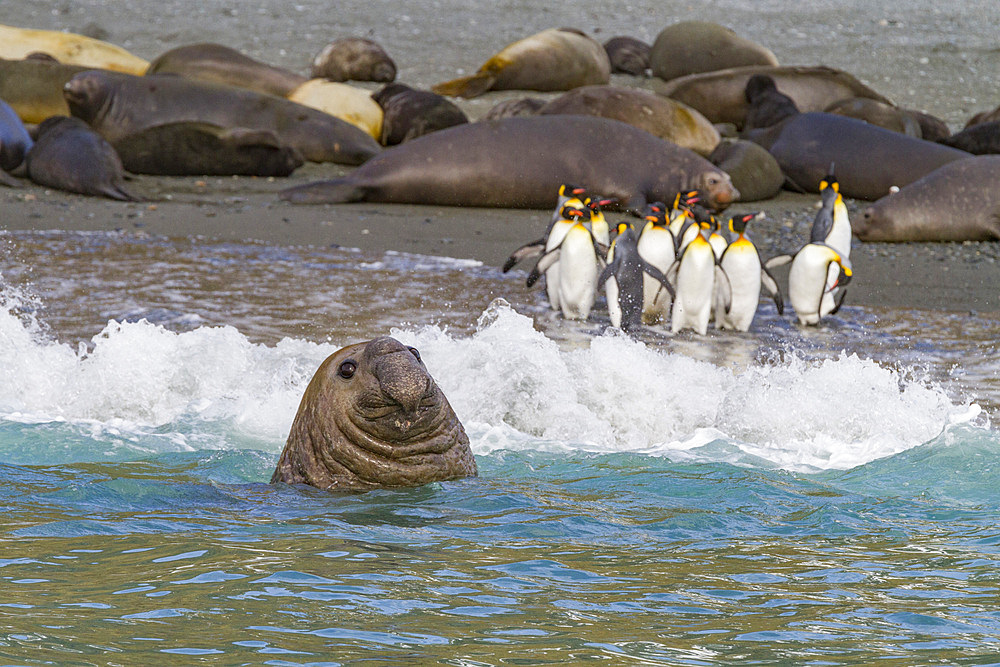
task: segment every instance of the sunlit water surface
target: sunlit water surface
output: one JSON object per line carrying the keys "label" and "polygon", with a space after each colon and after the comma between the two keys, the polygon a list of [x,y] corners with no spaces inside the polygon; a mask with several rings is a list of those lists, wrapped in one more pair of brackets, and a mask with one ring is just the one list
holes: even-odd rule
{"label": "sunlit water surface", "polygon": [[[334,248],[286,248],[122,234],[10,233],[3,236],[0,323],[0,591],[0,659],[11,664],[317,664],[435,662],[466,665],[571,663],[599,659],[615,664],[984,664],[1000,654],[1000,492],[1000,437],[990,421],[1000,403],[997,321],[982,316],[848,307],[820,327],[806,330],[765,304],[750,334],[672,335],[651,327],[634,340],[609,332],[603,306],[584,324],[565,323],[548,309],[541,292],[526,290],[522,270],[506,275],[476,262]],[[343,345],[388,332],[417,347],[469,431],[481,476],[409,490],[338,496],[312,489],[267,484],[305,385],[321,360]]]}

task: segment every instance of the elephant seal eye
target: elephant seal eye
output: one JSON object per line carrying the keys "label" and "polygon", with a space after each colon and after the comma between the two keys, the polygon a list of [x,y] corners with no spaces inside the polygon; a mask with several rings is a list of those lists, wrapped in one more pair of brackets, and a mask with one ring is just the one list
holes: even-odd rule
{"label": "elephant seal eye", "polygon": [[347,360],[342,362],[338,370],[338,375],[345,379],[350,379],[355,373],[357,369],[357,364],[352,360]]}
{"label": "elephant seal eye", "polygon": [[414,347],[408,347],[409,350],[418,361],[421,361],[421,357],[419,351]]}

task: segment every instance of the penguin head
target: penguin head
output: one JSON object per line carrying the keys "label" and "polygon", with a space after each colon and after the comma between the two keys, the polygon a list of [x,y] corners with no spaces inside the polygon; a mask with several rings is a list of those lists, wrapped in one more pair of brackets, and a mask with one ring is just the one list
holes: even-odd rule
{"label": "penguin head", "polygon": [[560,215],[563,220],[590,220],[590,209],[582,202],[575,198],[570,200],[561,208]]}
{"label": "penguin head", "polygon": [[834,174],[835,163],[831,163],[828,174],[821,181],[819,185],[819,191],[822,193],[829,188],[835,192],[839,193],[839,183]]}
{"label": "penguin head", "polygon": [[762,211],[757,213],[739,214],[732,216],[729,221],[728,227],[731,232],[739,235],[743,234],[747,226],[751,221],[764,219],[766,213]]}
{"label": "penguin head", "polygon": [[712,232],[716,231],[719,227],[718,222],[708,209],[696,203],[691,206],[691,210],[695,221],[702,225],[707,225]]}
{"label": "penguin head", "polygon": [[656,225],[662,225],[666,224],[666,208],[663,203],[658,201],[647,204],[643,212],[642,218],[646,222],[650,222]]}
{"label": "penguin head", "polygon": [[580,186],[569,184],[562,184],[559,188],[559,197],[578,198],[586,193],[586,189]]}
{"label": "penguin head", "polygon": [[616,235],[621,235],[627,233],[630,228],[631,230],[631,223],[624,221],[620,221],[616,224],[615,231]]}

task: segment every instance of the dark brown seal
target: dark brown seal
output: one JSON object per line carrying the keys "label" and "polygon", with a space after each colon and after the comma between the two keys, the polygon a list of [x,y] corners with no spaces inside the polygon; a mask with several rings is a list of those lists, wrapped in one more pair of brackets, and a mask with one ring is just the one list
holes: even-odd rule
{"label": "dark brown seal", "polygon": [[7,172],[16,168],[22,164],[28,151],[32,148],[33,141],[23,123],[11,106],[0,98],[0,184],[15,187],[19,186],[18,181],[10,176]]}
{"label": "dark brown seal", "polygon": [[236,86],[283,97],[306,81],[306,77],[285,69],[260,62],[224,45],[209,43],[201,43],[178,47],[165,52],[151,62],[145,74],[171,73],[202,81]]}
{"label": "dark brown seal", "polygon": [[683,21],[664,28],[656,38],[650,52],[650,65],[653,75],[665,80],[669,80],[688,75],[737,67],[756,66],[777,66],[778,62],[773,53],[762,45],[737,35],[732,29],[713,23],[700,21]]}
{"label": "dark brown seal", "polygon": [[354,165],[363,162],[380,151],[381,147],[370,135],[343,120],[285,99],[240,88],[190,80],[179,76],[162,74],[139,77],[107,71],[92,70],[76,75],[66,85],[64,93],[73,115],[86,121],[113,144],[126,137],[157,126],[181,122],[205,123],[225,128],[246,128],[273,132],[282,144],[294,148],[305,160]]}
{"label": "dark brown seal", "polygon": [[689,75],[653,86],[657,93],[679,100],[698,110],[714,123],[731,123],[742,129],[748,108],[745,91],[749,78],[756,74],[763,74],[771,77],[779,91],[791,98],[800,112],[821,111],[836,101],[854,97],[865,97],[889,103],[887,99],[863,84],[851,74],[828,67],[764,66],[749,66]]}
{"label": "dark brown seal", "polygon": [[1000,154],[1000,119],[970,126],[955,134],[938,142],[977,155]]}
{"label": "dark brown seal", "polygon": [[647,202],[673,201],[678,192],[698,189],[706,206],[720,211],[738,198],[729,176],[695,153],[619,121],[589,116],[548,115],[510,118],[466,124],[442,130],[388,149],[346,176],[287,189],[280,196],[295,203],[340,203],[360,201],[465,206],[551,209],[553,196],[564,183],[573,183],[617,201],[624,208],[641,210]]}
{"label": "dark brown seal", "polygon": [[1000,189],[996,185],[1000,180],[1000,156],[973,156],[951,162],[899,190],[880,199],[867,208],[861,218],[852,221],[853,231],[861,240],[898,242],[919,241],[931,242],[1000,240]]}
{"label": "dark brown seal", "polygon": [[622,73],[637,76],[644,76],[650,68],[650,58],[651,46],[645,42],[629,36],[617,36],[606,41],[603,46],[608,56],[612,73]]}
{"label": "dark brown seal", "polygon": [[320,366],[305,391],[271,482],[306,484],[323,489],[359,491],[388,487],[407,487],[477,475],[477,468],[464,428],[441,390],[427,371],[416,350],[388,337],[384,337],[346,347],[329,356]]}
{"label": "dark brown seal", "polygon": [[450,100],[430,91],[415,89],[400,83],[389,83],[371,96],[384,112],[382,124],[381,143],[386,146],[395,145],[444,128],[469,122],[464,112]]}
{"label": "dark brown seal", "polygon": [[765,74],[754,74],[748,80],[744,90],[744,97],[748,106],[743,127],[744,132],[755,129],[770,127],[800,112],[794,101],[789,97],[778,90],[772,77]]}
{"label": "dark brown seal", "polygon": [[919,138],[923,138],[921,126],[916,117],[909,112],[889,104],[862,97],[844,99],[832,104],[824,111],[864,121],[883,128]]}
{"label": "dark brown seal", "polygon": [[483,117],[482,120],[496,120],[510,117],[535,115],[548,101],[538,98],[526,97],[502,101],[491,107]]}
{"label": "dark brown seal", "polygon": [[335,40],[327,45],[314,59],[311,72],[312,78],[324,78],[335,82],[356,81],[368,81],[387,83],[394,81],[397,73],[396,65],[383,48],[374,41],[364,38],[351,37]]}
{"label": "dark brown seal", "polygon": [[133,201],[138,199],[123,187],[124,176],[122,162],[110,144],[84,122],[76,118],[56,115],[42,122],[37,129],[35,142],[25,159],[28,176],[34,182],[40,185],[74,193],[106,197],[118,200]]}

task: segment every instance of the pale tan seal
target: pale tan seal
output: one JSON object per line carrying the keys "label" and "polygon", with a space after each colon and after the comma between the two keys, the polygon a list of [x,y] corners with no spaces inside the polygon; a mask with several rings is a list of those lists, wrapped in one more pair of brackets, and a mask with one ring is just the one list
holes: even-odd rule
{"label": "pale tan seal", "polygon": [[476,97],[492,90],[508,90],[563,91],[586,85],[605,84],[610,81],[610,61],[602,45],[581,31],[568,28],[546,30],[508,45],[482,65],[475,74],[435,85],[432,90],[438,94],[468,98]]}
{"label": "pale tan seal", "polygon": [[0,24],[0,57],[10,59],[22,59],[34,53],[43,53],[52,57],[60,63],[106,69],[139,75],[143,74],[148,66],[148,62],[115,45],[82,35],[58,31],[25,29]]}
{"label": "pale tan seal", "polygon": [[465,430],[440,388],[426,370],[417,350],[387,336],[345,347],[328,357],[320,366],[305,391],[271,482],[306,484],[323,489],[357,491],[389,487],[407,487],[477,475],[477,468]]}

